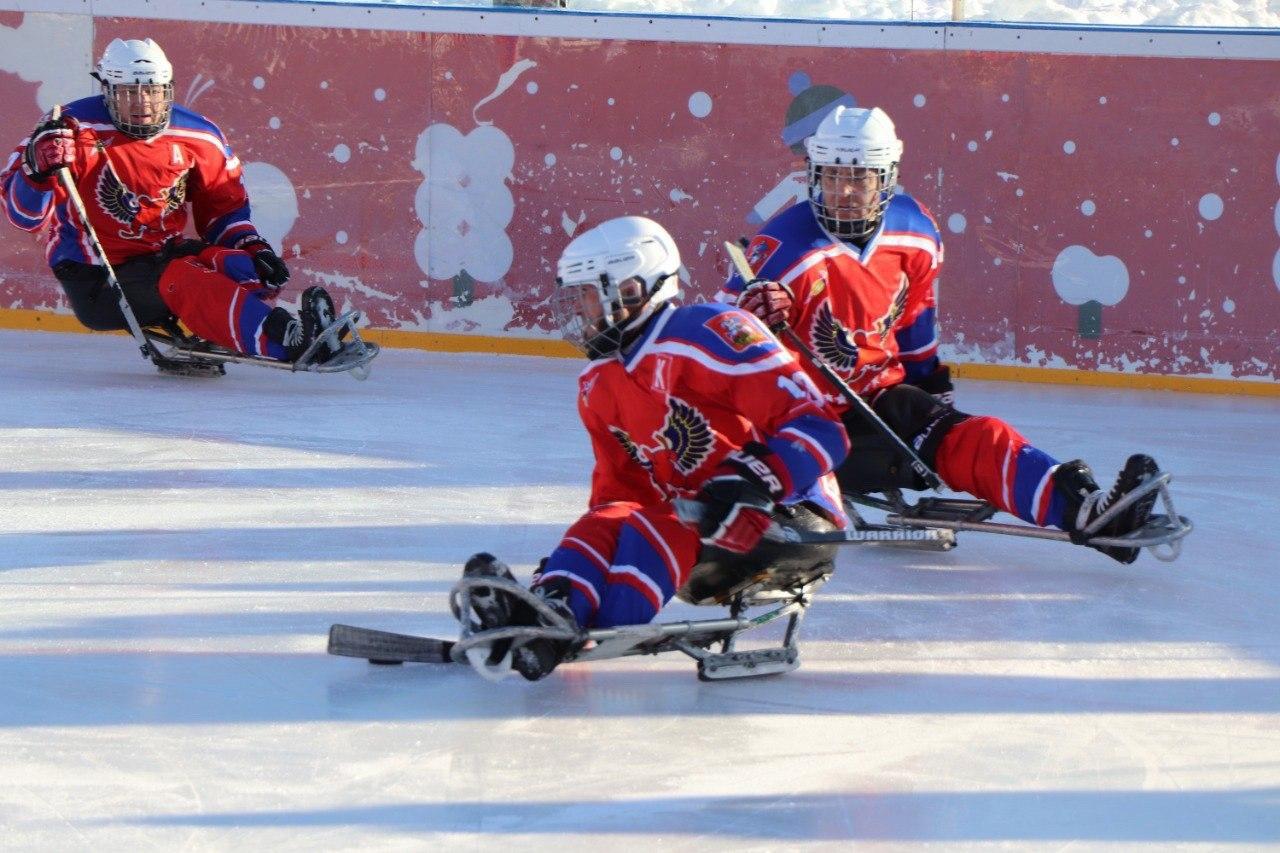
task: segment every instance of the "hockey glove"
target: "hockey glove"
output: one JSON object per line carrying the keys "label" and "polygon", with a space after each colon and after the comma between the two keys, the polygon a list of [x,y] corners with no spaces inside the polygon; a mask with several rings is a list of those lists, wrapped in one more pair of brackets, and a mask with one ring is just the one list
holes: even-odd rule
{"label": "hockey glove", "polygon": [[53,176],[57,169],[71,166],[76,160],[74,132],[68,120],[61,118],[55,120],[50,118],[42,121],[33,131],[23,155],[23,170],[31,183],[42,188],[47,188],[51,185]]}
{"label": "hockey glove", "polygon": [[786,495],[788,490],[777,470],[779,466],[772,451],[759,443],[750,443],[739,450],[730,454],[724,459],[699,491],[696,499],[704,505],[704,513],[699,522],[699,532],[703,543],[737,553],[747,553],[753,549],[770,525],[775,503]]}
{"label": "hockey glove", "polygon": [[940,363],[933,372],[922,378],[911,383],[930,394],[940,403],[950,406],[954,406],[954,387],[951,380],[949,366]]}
{"label": "hockey glove", "polygon": [[252,238],[237,246],[240,250],[248,252],[251,256],[260,281],[265,285],[277,290],[289,280],[290,273],[286,264],[274,251],[267,242],[258,238]]}
{"label": "hockey glove", "polygon": [[784,328],[788,323],[788,318],[793,302],[793,293],[787,286],[772,280],[757,278],[749,282],[738,298],[737,305],[761,319],[772,331]]}

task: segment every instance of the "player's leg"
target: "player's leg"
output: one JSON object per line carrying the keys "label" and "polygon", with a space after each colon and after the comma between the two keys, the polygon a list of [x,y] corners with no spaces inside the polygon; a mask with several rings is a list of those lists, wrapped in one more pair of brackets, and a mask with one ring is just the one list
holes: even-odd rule
{"label": "player's leg", "polygon": [[[1051,472],[1059,462],[1033,446],[1009,424],[997,418],[965,414],[914,386],[903,384],[882,391],[873,401],[873,409],[950,487],[973,495],[1029,522],[1043,526],[1060,522],[1064,504],[1052,487]],[[924,484],[915,476],[896,449],[870,431],[857,411],[844,415],[853,449],[838,473],[842,488],[873,491],[878,480],[886,487],[923,489]]]}
{"label": "player's leg", "polygon": [[[87,328],[96,331],[115,331],[129,328],[117,299],[108,286],[104,267],[65,260],[55,268],[54,272],[78,321]],[[162,322],[170,317],[170,309],[159,297],[157,285],[163,265],[157,256],[149,255],[122,263],[114,270],[136,318],[143,326]]]}
{"label": "player's leg", "polygon": [[[284,360],[297,356],[302,337],[301,323],[285,310],[269,304],[272,293],[257,283],[256,276],[244,283],[237,281],[215,266],[208,264],[201,255],[175,258],[164,270],[159,283],[159,294],[169,308],[193,334],[219,345],[242,353]],[[239,252],[251,270],[253,261],[245,254]]]}
{"label": "player's leg", "polygon": [[578,624],[588,628],[649,623],[683,583],[691,566],[696,562],[701,544],[697,532],[679,521],[670,505],[643,506],[627,503],[615,503],[592,509],[569,528],[558,547],[550,554],[535,584],[535,589],[555,581],[563,584],[570,607]]}
{"label": "player's leg", "polygon": [[[532,591],[556,617],[556,626],[527,601],[500,589],[473,585],[469,597],[473,614],[482,630],[511,626],[602,627],[648,623],[674,594],[696,557],[700,543],[697,534],[680,522],[669,506],[645,507],[630,503],[616,503],[592,509],[571,526],[556,549],[543,562],[533,580]],[[496,666],[511,652],[511,667],[527,679],[536,680],[548,675],[576,645],[574,640],[539,637],[514,645],[508,640],[496,640],[490,648],[489,666]],[[465,578],[515,579],[507,566],[488,553],[477,554],[468,560],[463,572]]]}
{"label": "player's leg", "polygon": [[[953,489],[964,491],[1039,527],[1054,526],[1085,538],[1083,530],[1118,501],[1159,474],[1157,465],[1148,455],[1132,455],[1110,491],[1102,492],[1087,465],[1078,459],[1064,464],[1032,444],[1008,423],[996,417],[967,415],[937,401],[914,386],[900,385],[882,393],[873,406],[896,433],[919,450],[922,459]],[[1141,528],[1149,519],[1155,500],[1154,491],[1129,505],[1093,536],[1117,536]],[[1103,552],[1122,562],[1133,562],[1139,549],[1098,547]]]}

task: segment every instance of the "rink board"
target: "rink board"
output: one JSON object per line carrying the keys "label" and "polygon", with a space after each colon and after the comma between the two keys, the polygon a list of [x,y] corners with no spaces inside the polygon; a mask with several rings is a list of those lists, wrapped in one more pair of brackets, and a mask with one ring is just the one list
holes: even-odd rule
{"label": "rink board", "polygon": [[[696,298],[712,296],[725,275],[719,241],[746,234],[795,197],[802,162],[792,147],[834,98],[887,109],[906,144],[902,184],[934,212],[947,245],[941,288],[944,356],[966,366],[1253,381],[1272,387],[1280,372],[1280,114],[1273,106],[1280,67],[1280,32],[1209,32],[924,24],[887,25],[604,15],[497,10],[206,2],[192,21],[191,5],[168,0],[0,2],[0,115],[0,135],[16,143],[44,107],[93,92],[87,65],[111,38],[149,35],[165,46],[178,69],[177,100],[217,120],[244,163],[259,227],[286,251],[298,286],[324,284],[403,345],[445,346],[454,334],[534,352],[561,352],[547,304],[555,258],[572,235],[608,217],[630,212],[658,218],[678,237]],[[0,322],[66,311],[30,234],[0,229],[0,309],[13,309]]]}

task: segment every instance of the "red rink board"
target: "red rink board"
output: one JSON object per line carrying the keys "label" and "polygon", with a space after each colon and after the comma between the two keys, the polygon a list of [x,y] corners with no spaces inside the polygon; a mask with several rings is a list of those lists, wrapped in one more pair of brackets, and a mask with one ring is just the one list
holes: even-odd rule
{"label": "red rink board", "polygon": [[[941,288],[944,355],[957,361],[1276,381],[1280,366],[1280,115],[1273,107],[1280,61],[787,46],[449,34],[100,18],[94,26],[94,56],[114,37],[154,37],[176,62],[178,99],[218,122],[241,158],[280,191],[255,194],[255,208],[279,230],[299,287],[320,282],[366,310],[376,328],[532,337],[554,334],[546,303],[554,259],[573,233],[611,216],[642,213],[662,221],[676,236],[692,278],[694,298],[711,296],[724,276],[718,242],[752,232],[749,216],[800,162],[782,139],[789,122],[828,86],[891,113],[907,146],[901,182],[935,213],[947,245]],[[0,232],[0,308],[53,308],[60,302],[30,236],[10,228]],[[0,71],[0,130],[15,143],[39,115],[33,83]],[[22,15],[0,12],[0,27],[18,28]]]}

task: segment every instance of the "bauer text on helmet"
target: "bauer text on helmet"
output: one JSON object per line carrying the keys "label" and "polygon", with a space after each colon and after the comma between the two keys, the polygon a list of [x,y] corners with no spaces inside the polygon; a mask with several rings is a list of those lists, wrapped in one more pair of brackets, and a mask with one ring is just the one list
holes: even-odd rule
{"label": "bauer text on helmet", "polygon": [[145,140],[162,132],[169,124],[173,102],[172,66],[162,50],[153,40],[115,39],[107,46],[92,75],[103,85],[103,94],[113,123],[123,132]]}
{"label": "bauer text on helmet", "polygon": [[809,197],[811,206],[820,223],[834,236],[844,239],[859,239],[872,234],[880,223],[883,213],[895,191],[903,146],[888,115],[879,108],[867,109],[838,106],[825,117],[815,132],[805,142],[809,167]]}
{"label": "bauer text on helmet", "polygon": [[607,221],[579,235],[564,250],[557,264],[557,285],[553,300],[553,310],[564,337],[592,358],[610,357],[621,349],[659,307],[679,294],[678,274],[681,264],[678,249],[669,234],[657,223],[644,217],[628,216]]}

